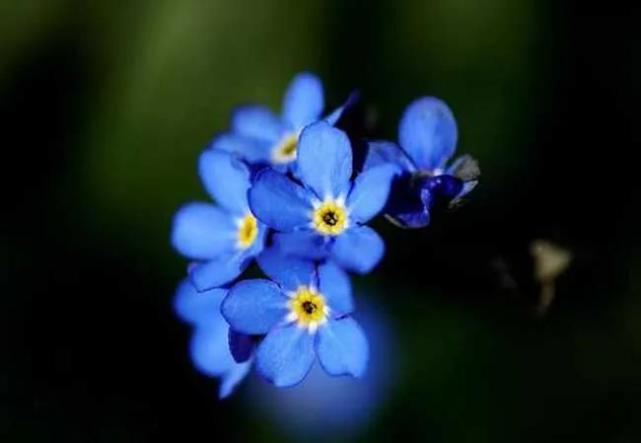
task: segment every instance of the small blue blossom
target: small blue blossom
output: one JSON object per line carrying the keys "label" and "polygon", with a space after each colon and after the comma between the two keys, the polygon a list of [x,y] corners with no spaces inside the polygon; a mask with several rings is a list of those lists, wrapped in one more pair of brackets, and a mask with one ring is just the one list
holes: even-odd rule
{"label": "small blue blossom", "polygon": [[416,228],[426,226],[430,220],[430,210],[440,203],[445,203],[451,206],[459,201],[476,186],[480,172],[476,161],[468,156],[459,157],[450,166],[446,165],[455,152],[458,133],[455,119],[449,107],[442,101],[433,97],[422,97],[409,104],[402,117],[399,126],[399,146],[391,142],[375,141],[369,143],[369,150],[364,166],[364,170],[384,164],[395,164],[405,172],[395,180],[389,203],[385,212],[394,222],[404,227]]}
{"label": "small blue blossom", "polygon": [[359,175],[352,182],[352,151],[349,139],[345,133],[322,121],[307,127],[300,136],[296,174],[297,181],[268,167],[257,174],[249,194],[250,207],[258,219],[279,233],[274,236],[274,241],[283,253],[311,259],[322,259],[330,257],[346,269],[360,273],[369,272],[382,258],[385,244],[376,232],[364,224],[380,212],[386,204],[392,178],[399,171],[395,165],[387,164],[372,167]]}
{"label": "small blue blossom", "polygon": [[[216,137],[211,143],[211,148],[236,153],[251,163],[271,164],[283,170],[288,169],[297,157],[297,147],[299,135],[305,126],[320,120],[325,107],[323,87],[319,78],[311,73],[300,73],[291,82],[284,96],[281,116],[277,116],[267,107],[259,105],[249,105],[236,108],[231,119],[231,130]],[[346,105],[337,109],[324,119],[332,125],[339,119]]]}
{"label": "small blue blossom", "polygon": [[203,292],[197,292],[189,281],[185,280],[178,287],[174,300],[174,309],[179,317],[194,327],[194,331],[190,345],[190,353],[193,363],[199,371],[209,376],[221,378],[219,397],[224,398],[231,394],[235,388],[247,375],[252,363],[251,358],[247,358],[243,363],[237,363],[233,357],[228,344],[230,331],[229,327],[220,312],[221,303],[227,293],[226,289],[218,288]]}
{"label": "small blue blossom", "polygon": [[354,310],[349,278],[341,268],[330,262],[317,266],[311,262],[283,255],[273,248],[264,252],[259,258],[259,264],[269,279],[257,279],[240,281],[231,288],[222,305],[222,314],[234,330],[247,335],[266,335],[255,351],[256,368],[263,377],[278,387],[294,386],[304,379],[317,357],[324,370],[332,376],[349,375],[360,377],[365,373],[368,359],[368,347],[367,340],[361,328],[349,315]]}
{"label": "small blue blossom", "polygon": [[189,269],[191,279],[196,288],[201,291],[224,285],[237,277],[263,248],[267,229],[264,224],[257,220],[249,209],[247,198],[247,192],[250,187],[250,171],[246,165],[232,154],[218,151],[206,150],[199,158],[199,173],[205,188],[219,206],[197,202],[188,204],[179,209],[174,217],[171,238],[173,246],[181,253],[194,261]]}

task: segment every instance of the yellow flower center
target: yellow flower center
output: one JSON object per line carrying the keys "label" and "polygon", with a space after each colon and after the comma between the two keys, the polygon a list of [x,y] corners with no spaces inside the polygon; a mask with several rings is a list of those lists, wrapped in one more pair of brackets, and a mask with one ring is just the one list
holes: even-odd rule
{"label": "yellow flower center", "polygon": [[312,225],[318,232],[324,235],[338,235],[348,227],[348,214],[343,202],[342,199],[335,200],[333,199],[328,199],[316,205],[315,205],[312,217]]}
{"label": "yellow flower center", "polygon": [[247,213],[243,218],[238,220],[237,241],[237,246],[241,249],[245,249],[251,246],[255,240],[258,234],[258,228],[256,219],[251,213]]}
{"label": "yellow flower center", "polygon": [[288,317],[289,321],[296,321],[301,328],[307,328],[311,334],[315,332],[318,327],[326,322],[330,310],[326,303],[324,296],[315,289],[309,286],[302,285],[292,294],[289,303],[290,313]]}
{"label": "yellow flower center", "polygon": [[285,136],[281,140],[276,146],[272,152],[272,159],[273,163],[280,164],[289,163],[296,159],[297,154],[297,150],[298,134],[294,133]]}

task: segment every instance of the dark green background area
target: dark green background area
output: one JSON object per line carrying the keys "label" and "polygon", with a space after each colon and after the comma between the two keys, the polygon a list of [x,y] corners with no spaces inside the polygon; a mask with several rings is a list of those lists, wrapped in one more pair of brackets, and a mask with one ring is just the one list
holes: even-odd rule
{"label": "dark green background area", "polygon": [[[385,261],[369,276],[355,280],[360,292],[375,298],[391,320],[400,359],[389,398],[356,437],[357,441],[501,442],[595,441],[619,443],[641,441],[641,254],[637,211],[641,50],[640,11],[619,0],[593,6],[581,1],[495,0],[381,1],[172,1],[103,2],[0,0],[0,120],[2,127],[2,197],[0,333],[0,440],[5,441],[283,441],[281,430],[248,408],[246,391],[221,404],[216,399],[216,382],[196,373],[187,356],[188,328],[176,319],[170,307],[175,285],[184,274],[184,261],[168,245],[171,215],[183,201],[206,198],[195,171],[197,155],[214,133],[225,129],[232,106],[255,100],[278,110],[283,92],[295,72],[311,69],[323,78],[328,104],[337,106],[353,88],[361,89],[371,137],[395,139],[399,116],[408,102],[421,95],[436,95],[449,102],[459,122],[459,152],[474,154],[482,166],[482,182],[461,210],[437,215],[429,230],[401,231],[381,220],[375,224],[388,243]],[[547,238],[574,252],[572,267],[558,280],[556,299],[545,317],[535,315],[537,292],[528,244],[535,238]]]}

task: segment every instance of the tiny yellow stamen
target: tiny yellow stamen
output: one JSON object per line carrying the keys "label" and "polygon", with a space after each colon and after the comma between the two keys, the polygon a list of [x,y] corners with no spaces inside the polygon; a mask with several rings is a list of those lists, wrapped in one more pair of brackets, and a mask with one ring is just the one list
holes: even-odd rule
{"label": "tiny yellow stamen", "polygon": [[324,235],[338,235],[348,227],[348,215],[344,203],[340,200],[327,199],[315,208],[312,215],[312,223],[314,228],[320,233]]}
{"label": "tiny yellow stamen", "polygon": [[237,244],[240,249],[245,249],[251,246],[255,240],[258,234],[258,228],[256,219],[251,213],[247,213],[243,218],[238,221]]}
{"label": "tiny yellow stamen", "polygon": [[298,134],[293,133],[285,136],[281,140],[272,151],[272,159],[273,163],[282,164],[289,163],[296,159],[297,155],[297,150]]}
{"label": "tiny yellow stamen", "polygon": [[310,333],[315,332],[318,327],[327,321],[326,317],[329,313],[329,308],[326,303],[324,296],[311,287],[302,285],[293,293],[289,305],[291,311],[289,317],[292,321],[296,321],[300,327],[308,329]]}

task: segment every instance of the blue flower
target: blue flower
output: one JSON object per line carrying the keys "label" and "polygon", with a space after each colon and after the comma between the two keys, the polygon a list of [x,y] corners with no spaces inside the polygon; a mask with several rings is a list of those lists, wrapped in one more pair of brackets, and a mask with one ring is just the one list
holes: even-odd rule
{"label": "blue flower", "polygon": [[246,376],[252,363],[250,357],[241,363],[237,363],[233,357],[228,344],[230,331],[229,327],[220,312],[221,303],[227,292],[226,289],[218,288],[203,292],[197,292],[189,281],[183,280],[177,289],[174,301],[174,308],[178,316],[185,321],[194,326],[194,333],[191,339],[190,352],[193,363],[199,371],[209,376],[221,378],[219,393],[220,398],[224,398],[231,394],[240,381]]}
{"label": "blue flower", "polygon": [[[282,107],[282,116],[277,116],[265,106],[257,105],[249,105],[237,108],[231,118],[231,131],[218,136],[211,142],[211,148],[236,153],[251,163],[263,163],[275,165],[283,170],[297,158],[297,147],[299,135],[305,126],[320,120],[325,107],[323,87],[319,78],[311,73],[300,73],[291,82],[285,94]],[[325,120],[334,125],[341,115],[347,103],[330,114]]]}
{"label": "blue flower", "polygon": [[457,137],[457,126],[452,112],[444,102],[434,97],[424,97],[416,100],[409,105],[402,116],[399,127],[399,146],[391,142],[375,141],[369,143],[369,150],[363,170],[385,164],[395,164],[404,171],[403,175],[395,180],[389,204],[385,211],[392,220],[403,227],[416,228],[426,226],[430,220],[430,210],[440,204],[454,205],[475,187],[480,173],[477,162],[468,156],[460,157],[448,166],[448,162],[455,152]]}
{"label": "blue flower", "polygon": [[205,188],[218,204],[218,206],[205,203],[190,203],[179,209],[174,217],[171,238],[173,246],[182,254],[195,261],[190,267],[190,276],[197,289],[202,291],[223,285],[233,280],[246,268],[253,258],[263,249],[267,228],[254,217],[248,206],[247,192],[250,187],[250,173],[247,166],[230,153],[205,150],[199,160],[199,173]]}
{"label": "blue flower", "polygon": [[265,335],[255,352],[256,368],[263,377],[277,386],[282,387],[295,385],[304,379],[317,357],[324,370],[329,374],[335,376],[343,375],[362,376],[366,369],[368,357],[368,346],[366,337],[360,327],[349,315],[353,310],[350,281],[348,277],[341,268],[330,262],[317,267],[311,262],[282,255],[273,248],[264,252],[259,258],[259,265],[271,279],[257,279],[240,281],[231,288],[222,305],[222,314],[234,330],[247,335]]}
{"label": "blue flower", "polygon": [[373,167],[358,176],[352,182],[352,152],[349,140],[346,134],[324,122],[318,122],[307,127],[300,136],[296,175],[302,184],[267,167],[257,174],[249,194],[250,207],[257,218],[278,232],[273,239],[282,252],[310,259],[322,259],[330,257],[346,269],[361,273],[369,272],[382,258],[384,251],[383,241],[376,232],[364,224],[381,211],[386,203],[392,178],[398,171],[396,166],[388,164]]}

